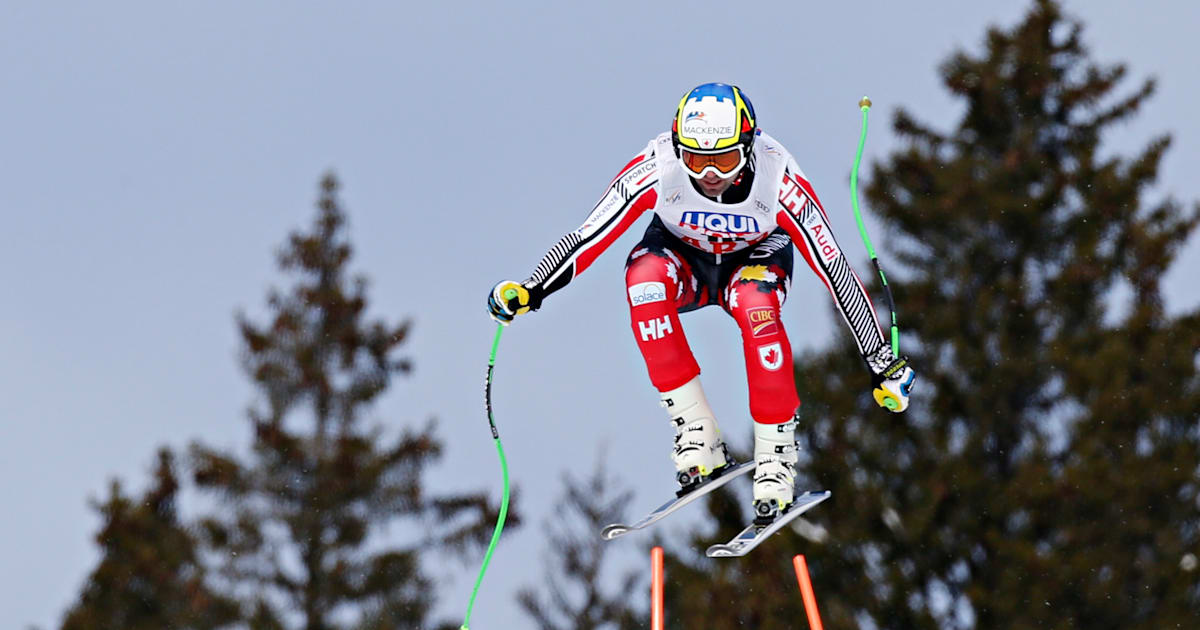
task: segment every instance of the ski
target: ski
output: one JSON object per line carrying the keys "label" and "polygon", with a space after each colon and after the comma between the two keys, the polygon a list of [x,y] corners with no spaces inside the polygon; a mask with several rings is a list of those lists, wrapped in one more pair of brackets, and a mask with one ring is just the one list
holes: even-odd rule
{"label": "ski", "polygon": [[733,479],[754,469],[755,461],[749,461],[734,466],[719,475],[704,482],[685,494],[676,497],[668,501],[640,520],[632,524],[613,523],[603,528],[600,535],[606,540],[611,540],[626,534],[632,531],[642,529],[658,521],[688,504],[726,484]]}
{"label": "ski", "polygon": [[739,557],[747,554],[767,538],[793,520],[831,496],[831,491],[809,491],[797,496],[791,505],[772,522],[764,527],[757,524],[751,524],[727,543],[711,545],[706,552],[707,557]]}

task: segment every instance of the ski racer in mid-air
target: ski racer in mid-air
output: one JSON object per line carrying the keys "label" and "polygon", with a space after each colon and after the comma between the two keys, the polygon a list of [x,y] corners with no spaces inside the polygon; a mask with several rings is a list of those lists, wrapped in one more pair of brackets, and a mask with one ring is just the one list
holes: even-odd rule
{"label": "ski racer in mid-air", "polygon": [[792,156],[780,143],[758,129],[753,106],[744,92],[732,85],[711,82],[692,89],[680,99],[670,131],[657,136],[619,172],[581,226],[565,236],[544,256],[528,280],[498,282],[487,299],[490,316],[502,323],[540,307],[547,296],[569,284],[645,212],[654,215],[644,235],[628,256],[625,275],[633,335],[675,430],[673,459],[683,491],[705,481],[731,462],[699,380],[700,370],[681,327],[679,314],[714,304],[736,319],[742,337],[754,431],[754,506],[757,517],[770,519],[793,502],[799,397],[793,380],[792,351],[779,314],[790,284],[794,245],[829,290],[872,376],[874,400],[897,413],[906,410],[915,374],[903,359],[895,359],[878,325],[873,304],[832,233],[826,211]]}

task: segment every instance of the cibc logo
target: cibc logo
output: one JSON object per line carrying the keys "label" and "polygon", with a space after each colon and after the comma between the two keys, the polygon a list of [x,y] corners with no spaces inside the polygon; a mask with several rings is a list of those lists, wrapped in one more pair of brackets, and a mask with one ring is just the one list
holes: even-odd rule
{"label": "cibc logo", "polygon": [[776,312],[773,307],[754,307],[747,310],[747,313],[751,328],[752,337],[759,338],[777,333]]}
{"label": "cibc logo", "polygon": [[665,287],[664,283],[658,282],[642,282],[634,285],[628,288],[630,302],[632,307],[658,302],[665,301],[666,297]]}

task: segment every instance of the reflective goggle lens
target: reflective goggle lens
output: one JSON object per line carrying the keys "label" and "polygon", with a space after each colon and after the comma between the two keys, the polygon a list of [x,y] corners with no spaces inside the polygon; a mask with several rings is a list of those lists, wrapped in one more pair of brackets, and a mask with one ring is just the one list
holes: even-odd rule
{"label": "reflective goggle lens", "polygon": [[704,154],[692,153],[685,149],[681,149],[682,162],[692,173],[701,174],[709,165],[722,174],[729,175],[735,172],[741,165],[743,160],[740,146],[721,153],[711,154]]}

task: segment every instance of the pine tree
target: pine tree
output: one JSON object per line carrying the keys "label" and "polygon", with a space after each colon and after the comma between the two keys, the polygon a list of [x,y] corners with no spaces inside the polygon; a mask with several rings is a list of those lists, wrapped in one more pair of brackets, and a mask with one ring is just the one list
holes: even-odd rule
{"label": "pine tree", "polygon": [[617,480],[605,471],[604,458],[600,456],[592,473],[585,480],[577,480],[568,473],[563,476],[563,493],[559,501],[560,511],[547,526],[550,533],[546,577],[541,588],[525,587],[517,596],[524,611],[535,621],[537,630],[632,630],[645,627],[646,615],[636,610],[630,602],[630,595],[642,588],[643,583],[636,571],[625,572],[619,579],[620,586],[611,594],[603,584],[607,560],[614,543],[602,540],[598,533],[604,526],[621,520],[632,497],[632,491],[619,488]]}
{"label": "pine tree", "polygon": [[105,520],[95,539],[102,550],[101,560],[86,581],[77,603],[64,616],[62,630],[158,630],[165,628],[208,630],[230,627],[239,619],[236,603],[212,592],[206,583],[206,572],[198,560],[196,540],[179,521],[176,502],[179,487],[170,451],[163,449],[159,451],[153,486],[137,501],[126,496],[118,481],[112,481],[107,501],[93,505]]}
{"label": "pine tree", "polygon": [[1109,156],[1100,149],[1105,130],[1131,118],[1155,89],[1151,80],[1120,96],[1125,67],[1097,65],[1083,44],[1081,24],[1064,16],[1056,2],[1037,0],[1022,22],[1009,30],[989,29],[983,54],[956,53],[940,68],[945,85],[964,106],[964,116],[946,133],[901,110],[893,126],[906,145],[873,170],[866,197],[884,225],[902,328],[902,347],[919,371],[913,407],[894,417],[863,395],[868,382],[850,341],[798,359],[806,460],[797,485],[833,489],[833,499],[811,516],[830,532],[824,546],[785,531],[754,552],[757,565],[712,564],[711,589],[693,585],[694,597],[709,597],[715,606],[735,605],[746,591],[727,577],[745,571],[788,577],[778,560],[805,549],[828,627],[927,628],[1200,628],[1200,466],[1200,309],[1169,316],[1164,309],[1160,280],[1200,219],[1200,207],[1186,208],[1174,200],[1146,200],[1170,137],[1155,138],[1133,157]]}
{"label": "pine tree", "polygon": [[[252,629],[302,628],[306,630],[427,628],[435,594],[433,581],[422,571],[422,550],[432,544],[436,553],[473,548],[486,541],[499,511],[481,494],[431,496],[423,489],[423,471],[442,453],[432,425],[404,429],[396,439],[388,441],[381,426],[364,426],[363,414],[396,376],[410,371],[409,360],[395,356],[410,331],[409,322],[394,325],[366,319],[366,280],[347,276],[352,250],[345,236],[345,216],[337,201],[337,180],[331,175],[323,178],[317,218],[308,233],[293,233],[279,256],[280,269],[295,278],[289,293],[271,292],[268,303],[273,319],[264,326],[239,315],[244,367],[261,395],[261,404],[248,413],[254,434],[252,452],[246,460],[196,443],[192,448],[195,479],[201,489],[220,501],[221,511],[203,520],[205,541],[222,561],[222,574],[243,598]],[[399,533],[409,534],[410,544],[396,547],[395,540]],[[510,511],[509,524],[520,521]]]}

